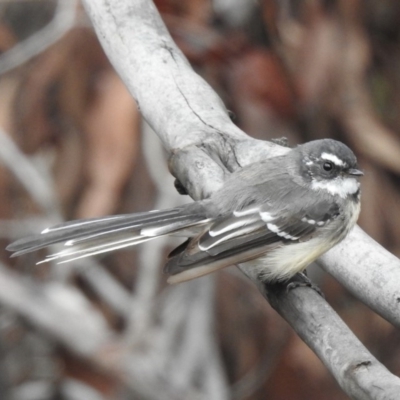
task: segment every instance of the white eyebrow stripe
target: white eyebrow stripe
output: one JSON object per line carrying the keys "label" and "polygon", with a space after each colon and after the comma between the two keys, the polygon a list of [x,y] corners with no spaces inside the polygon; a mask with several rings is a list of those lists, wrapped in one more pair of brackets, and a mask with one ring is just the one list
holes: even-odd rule
{"label": "white eyebrow stripe", "polygon": [[327,160],[328,160],[334,163],[335,165],[340,166],[345,166],[345,163],[335,155],[333,154],[324,152],[324,153],[321,154],[321,158]]}

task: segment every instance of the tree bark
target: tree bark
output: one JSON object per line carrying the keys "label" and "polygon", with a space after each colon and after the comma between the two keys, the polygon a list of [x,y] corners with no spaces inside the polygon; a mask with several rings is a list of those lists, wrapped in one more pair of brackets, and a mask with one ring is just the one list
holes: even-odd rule
{"label": "tree bark", "polygon": [[[272,143],[251,139],[232,123],[222,102],[210,86],[193,71],[185,57],[174,43],[153,3],[149,0],[84,0],[84,4],[106,53],[138,104],[142,114],[158,135],[170,155],[169,168],[195,200],[205,198],[219,188],[228,174],[248,163],[282,154],[290,150]],[[289,291],[279,286],[265,286],[263,282],[256,282],[263,294],[321,359],[347,394],[355,399],[399,399],[400,379],[394,376],[369,353],[321,296],[311,289],[302,287]],[[382,248],[357,227],[346,240],[321,258],[321,265],[347,287],[351,292],[375,311],[394,324],[399,325],[400,288],[396,284],[400,279],[400,261]]]}

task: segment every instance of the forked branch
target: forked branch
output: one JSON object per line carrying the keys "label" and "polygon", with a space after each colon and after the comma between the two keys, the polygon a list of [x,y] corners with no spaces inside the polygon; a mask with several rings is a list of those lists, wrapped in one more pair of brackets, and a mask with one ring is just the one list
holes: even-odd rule
{"label": "forked branch", "polygon": [[[85,5],[100,40],[109,58],[136,100],[144,117],[153,128],[170,154],[170,169],[195,199],[203,198],[218,189],[228,174],[248,163],[278,155],[290,150],[272,143],[251,139],[232,123],[222,102],[210,86],[193,71],[185,57],[174,43],[152,1],[148,0],[84,0]],[[400,390],[400,379],[394,376],[372,356],[324,300],[310,289],[300,288],[289,293],[279,288],[270,288],[266,295],[262,282],[256,282],[276,310],[286,319],[302,338],[316,353],[335,377],[347,394],[356,399],[396,399]],[[348,288],[352,293],[393,324],[400,325],[399,308],[400,289],[393,282],[400,282],[400,262],[357,228],[341,245],[321,258],[321,264]]]}

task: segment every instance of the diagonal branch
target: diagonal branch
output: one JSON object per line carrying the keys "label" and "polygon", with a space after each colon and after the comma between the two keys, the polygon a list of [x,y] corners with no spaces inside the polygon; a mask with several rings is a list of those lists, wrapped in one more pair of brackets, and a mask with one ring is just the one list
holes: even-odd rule
{"label": "diagonal branch", "polygon": [[[170,37],[153,3],[149,0],[85,0],[85,5],[106,53],[139,105],[142,114],[157,133],[170,155],[170,169],[188,190],[194,199],[205,198],[221,185],[228,173],[248,163],[277,155],[289,150],[271,143],[250,139],[231,122],[224,106],[214,91],[190,67],[186,59]],[[384,389],[386,398],[395,398],[393,393],[400,391],[400,380],[392,375],[374,359],[322,298],[306,289],[288,293],[271,288],[267,297],[281,314],[313,349],[336,378],[344,390],[351,396],[358,399],[377,399],[382,397],[372,388],[379,386]],[[376,311],[395,324],[400,323],[396,312],[400,289],[394,285],[384,284],[391,281],[398,282],[399,261],[376,244],[357,228],[347,240],[322,258],[323,266],[345,284],[347,288]],[[368,289],[378,284],[380,292]],[[262,282],[258,283],[264,293]]]}

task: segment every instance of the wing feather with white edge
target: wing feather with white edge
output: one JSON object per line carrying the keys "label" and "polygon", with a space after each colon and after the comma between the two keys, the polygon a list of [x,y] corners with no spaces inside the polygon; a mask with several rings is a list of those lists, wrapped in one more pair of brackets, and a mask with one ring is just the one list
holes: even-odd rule
{"label": "wing feather with white edge", "polygon": [[259,207],[248,207],[242,210],[234,212],[228,216],[218,218],[211,224],[207,230],[189,242],[186,247],[183,246],[179,254],[175,253],[165,266],[165,272],[171,275],[168,282],[175,283],[195,278],[236,263],[240,263],[256,258],[273,249],[288,242],[300,242],[307,241],[315,235],[317,230],[322,228],[332,220],[337,214],[337,206],[328,203],[320,207],[320,212],[311,217],[304,212],[300,211],[293,215],[275,215],[270,212],[270,206],[264,204]]}

